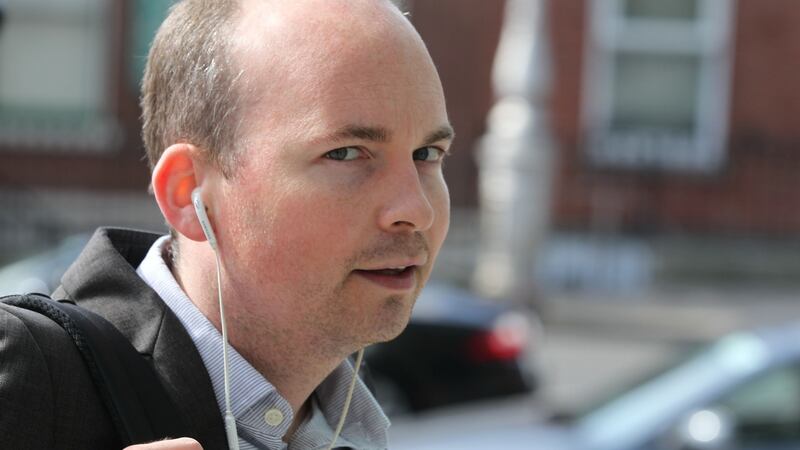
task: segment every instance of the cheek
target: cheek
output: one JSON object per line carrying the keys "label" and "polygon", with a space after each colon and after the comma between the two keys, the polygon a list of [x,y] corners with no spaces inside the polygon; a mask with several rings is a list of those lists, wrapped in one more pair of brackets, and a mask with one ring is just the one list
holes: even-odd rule
{"label": "cheek", "polygon": [[273,273],[280,274],[277,281],[301,279],[309,274],[318,277],[324,277],[326,272],[339,274],[343,270],[342,263],[351,257],[358,241],[358,235],[355,223],[357,216],[350,203],[328,193],[304,187],[282,193],[273,197],[269,204],[250,212],[247,222],[253,227],[260,228],[260,243],[269,242],[268,246],[254,242],[252,260],[266,260],[280,269]]}

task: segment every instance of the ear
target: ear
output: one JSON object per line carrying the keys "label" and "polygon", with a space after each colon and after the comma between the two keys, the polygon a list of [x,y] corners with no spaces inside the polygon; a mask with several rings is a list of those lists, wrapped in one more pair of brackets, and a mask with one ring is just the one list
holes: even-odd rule
{"label": "ear", "polygon": [[191,193],[199,184],[203,174],[203,165],[199,149],[191,144],[179,143],[171,146],[165,150],[155,167],[153,171],[151,183],[156,200],[163,215],[171,227],[181,234],[194,241],[202,241],[206,240],[192,203]]}

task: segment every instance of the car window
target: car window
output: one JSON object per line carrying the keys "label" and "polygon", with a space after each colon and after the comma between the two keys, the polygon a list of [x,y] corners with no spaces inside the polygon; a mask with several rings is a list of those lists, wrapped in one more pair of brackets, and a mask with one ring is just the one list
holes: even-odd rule
{"label": "car window", "polygon": [[624,441],[630,445],[651,438],[655,430],[663,429],[665,422],[695,406],[702,399],[717,398],[740,382],[760,372],[768,360],[765,343],[755,335],[744,333],[737,333],[724,338],[704,349],[686,361],[678,364],[657,377],[634,388],[579,419],[575,427],[584,439],[601,448],[613,448],[628,448],[618,444]]}
{"label": "car window", "polygon": [[742,444],[761,442],[788,441],[800,443],[800,367],[793,366],[778,368],[766,373],[745,384],[740,388],[734,391],[718,403],[718,408],[731,415],[736,441]]}

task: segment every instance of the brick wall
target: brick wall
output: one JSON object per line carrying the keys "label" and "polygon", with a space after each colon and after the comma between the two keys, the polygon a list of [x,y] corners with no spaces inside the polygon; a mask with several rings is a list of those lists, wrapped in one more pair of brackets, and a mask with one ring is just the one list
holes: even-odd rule
{"label": "brick wall", "polygon": [[710,174],[688,174],[648,171],[598,169],[590,167],[580,148],[580,111],[587,9],[585,0],[555,0],[550,2],[550,22],[554,63],[554,91],[552,97],[552,118],[559,151],[557,180],[554,192],[554,220],[557,227],[571,229],[601,229],[652,232],[718,232],[786,235],[800,233],[800,88],[800,66],[794,62],[800,51],[800,3],[792,0],[738,0],[736,10],[727,160],[721,170]]}

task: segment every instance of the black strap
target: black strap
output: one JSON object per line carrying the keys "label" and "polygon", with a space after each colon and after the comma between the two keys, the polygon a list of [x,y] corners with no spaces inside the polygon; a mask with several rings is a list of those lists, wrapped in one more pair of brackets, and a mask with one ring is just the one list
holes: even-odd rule
{"label": "black strap", "polygon": [[108,410],[121,441],[125,445],[148,442],[168,437],[190,436],[188,430],[180,414],[161,384],[154,369],[113,325],[99,315],[70,303],[58,302],[39,294],[3,297],[0,301],[10,305],[34,311],[46,316],[61,326],[73,340],[87,366],[100,395]]}

